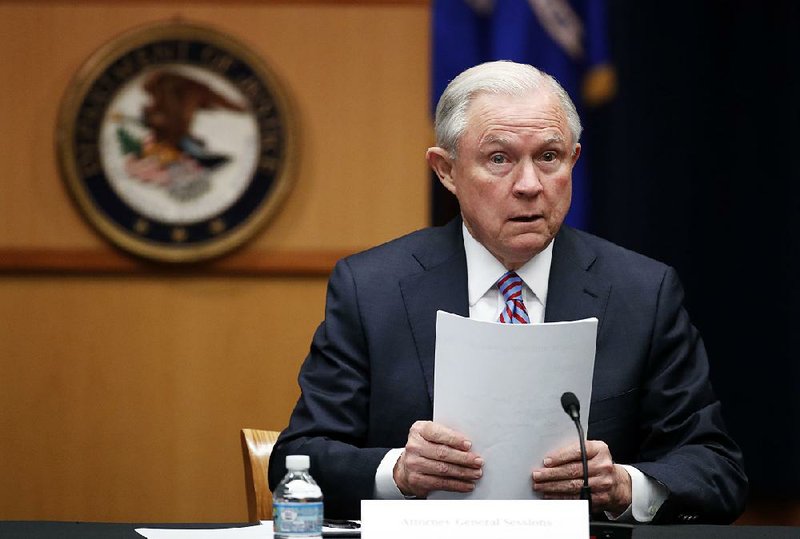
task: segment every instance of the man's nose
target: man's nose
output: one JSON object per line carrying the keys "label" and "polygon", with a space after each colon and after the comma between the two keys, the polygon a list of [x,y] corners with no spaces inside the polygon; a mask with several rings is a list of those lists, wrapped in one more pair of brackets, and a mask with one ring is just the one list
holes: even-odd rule
{"label": "man's nose", "polygon": [[515,196],[534,196],[541,192],[543,188],[540,178],[540,172],[531,160],[527,160],[520,163],[520,170],[519,170],[513,186],[513,192]]}

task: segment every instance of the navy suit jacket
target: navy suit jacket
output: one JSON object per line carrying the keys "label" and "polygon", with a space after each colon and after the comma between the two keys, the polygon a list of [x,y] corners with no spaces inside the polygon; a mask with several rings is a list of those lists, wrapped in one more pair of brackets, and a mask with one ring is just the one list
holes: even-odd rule
{"label": "navy suit jacket", "polygon": [[[670,493],[654,521],[730,522],[742,511],[747,488],[740,451],[725,432],[719,404],[710,387],[705,347],[682,305],[684,294],[674,269],[580,231],[563,226],[555,240],[545,315],[546,322],[596,317],[599,321],[594,377],[587,438],[606,441],[616,463],[631,464],[666,486]],[[310,454],[313,474],[324,494],[326,517],[358,518],[361,499],[372,498],[377,467],[389,448],[405,447],[408,431],[414,421],[432,419],[435,325],[437,309],[469,317],[466,264],[460,218],[444,227],[425,229],[339,261],[330,277],[324,321],[316,332],[299,376],[301,395],[286,428],[275,445],[269,470],[272,489],[285,473],[284,461],[287,454]]]}

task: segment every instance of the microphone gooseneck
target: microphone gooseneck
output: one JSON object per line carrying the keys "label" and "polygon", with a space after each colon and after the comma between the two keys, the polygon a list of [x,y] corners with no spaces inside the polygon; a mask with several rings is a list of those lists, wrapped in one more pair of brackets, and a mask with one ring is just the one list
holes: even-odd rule
{"label": "microphone gooseneck", "polygon": [[578,431],[583,473],[583,485],[580,490],[580,499],[584,499],[588,501],[589,514],[591,518],[592,511],[591,492],[589,484],[588,461],[585,445],[583,429],[580,422],[580,402],[573,392],[564,392],[561,397],[561,401],[562,407],[567,414],[574,422]]}

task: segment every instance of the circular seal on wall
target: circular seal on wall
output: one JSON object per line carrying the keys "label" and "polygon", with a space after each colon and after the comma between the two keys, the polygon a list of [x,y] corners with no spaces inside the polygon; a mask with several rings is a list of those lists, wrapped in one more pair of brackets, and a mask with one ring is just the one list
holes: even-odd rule
{"label": "circular seal on wall", "polygon": [[289,190],[294,149],[292,120],[287,99],[276,78],[256,54],[226,34],[204,27],[183,23],[163,23],[133,30],[98,49],[78,71],[62,102],[57,129],[57,150],[63,175],[80,209],[103,236],[125,250],[146,258],[169,262],[194,262],[222,255],[246,241],[273,215]]}

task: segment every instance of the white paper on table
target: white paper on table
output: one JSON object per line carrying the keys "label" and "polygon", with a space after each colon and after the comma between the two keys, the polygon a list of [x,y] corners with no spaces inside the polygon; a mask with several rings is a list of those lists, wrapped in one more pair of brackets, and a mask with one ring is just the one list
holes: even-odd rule
{"label": "white paper on table", "polygon": [[[241,527],[209,529],[145,528],[139,528],[134,531],[149,539],[181,539],[185,538],[200,539],[273,539],[273,522],[269,520],[260,521],[260,525]],[[323,525],[322,533],[326,536],[348,535],[352,536],[358,533],[359,529],[334,528]],[[360,521],[353,521],[360,524]]]}
{"label": "white paper on table", "polygon": [[437,316],[434,384],[434,420],[465,434],[473,443],[472,450],[484,457],[483,475],[472,492],[467,494],[439,491],[431,493],[428,499],[536,499],[540,497],[532,488],[531,471],[540,466],[547,453],[577,441],[577,428],[562,408],[560,398],[565,391],[574,392],[581,404],[581,424],[586,433],[593,377],[598,319],[592,318],[578,321],[532,324],[507,324],[477,321],[438,310]]}
{"label": "white paper on table", "polygon": [[270,520],[269,525],[257,525],[242,527],[223,528],[213,529],[178,529],[156,528],[139,528],[134,531],[149,539],[186,539],[190,538],[195,539],[272,539],[273,535],[273,529]]}

